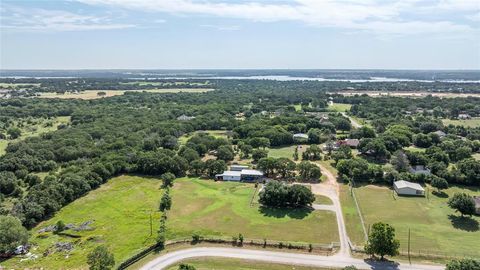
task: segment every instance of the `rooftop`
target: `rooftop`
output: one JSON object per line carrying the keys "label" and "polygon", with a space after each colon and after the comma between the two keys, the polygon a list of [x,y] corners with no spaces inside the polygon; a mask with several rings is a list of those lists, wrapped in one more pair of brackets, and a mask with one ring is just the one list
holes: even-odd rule
{"label": "rooftop", "polygon": [[407,181],[402,180],[394,182],[394,185],[398,188],[407,188],[405,187],[411,188],[416,190],[420,190],[424,191],[423,187],[419,184],[418,183],[414,183]]}
{"label": "rooftop", "polygon": [[247,169],[243,169],[240,173],[243,175],[255,175],[262,176],[263,174],[263,172],[256,170]]}

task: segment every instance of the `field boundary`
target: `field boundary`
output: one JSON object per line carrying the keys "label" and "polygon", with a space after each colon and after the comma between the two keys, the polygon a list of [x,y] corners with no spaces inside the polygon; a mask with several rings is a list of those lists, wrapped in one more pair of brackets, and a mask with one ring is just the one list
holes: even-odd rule
{"label": "field boundary", "polygon": [[117,269],[122,270],[126,269],[137,262],[144,258],[152,252],[162,250],[169,246],[177,244],[188,243],[192,245],[199,244],[203,242],[213,244],[230,244],[236,247],[250,246],[267,248],[273,248],[291,250],[293,249],[298,250],[304,250],[310,252],[315,250],[323,253],[327,256],[333,255],[339,247],[340,243],[334,242],[327,244],[309,244],[301,242],[294,242],[271,240],[269,241],[265,239],[253,239],[247,238],[242,242],[240,242],[231,238],[205,236],[207,237],[200,237],[198,241],[194,241],[192,238],[183,238],[168,240],[162,246],[162,243],[156,243],[140,251],[134,255],[120,263]]}
{"label": "field boundary", "polygon": [[366,242],[368,240],[368,236],[365,225],[365,220],[364,222],[363,216],[360,209],[355,193],[353,185],[351,186],[350,187],[351,195],[353,198],[356,206],[357,212],[360,218],[363,232],[364,232],[364,237]]}

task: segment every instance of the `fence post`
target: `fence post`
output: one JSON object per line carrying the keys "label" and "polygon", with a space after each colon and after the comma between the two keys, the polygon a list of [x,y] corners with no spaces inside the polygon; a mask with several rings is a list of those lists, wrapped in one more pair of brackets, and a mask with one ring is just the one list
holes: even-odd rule
{"label": "fence post", "polygon": [[411,265],[410,250],[410,229],[409,227],[408,234],[408,258]]}

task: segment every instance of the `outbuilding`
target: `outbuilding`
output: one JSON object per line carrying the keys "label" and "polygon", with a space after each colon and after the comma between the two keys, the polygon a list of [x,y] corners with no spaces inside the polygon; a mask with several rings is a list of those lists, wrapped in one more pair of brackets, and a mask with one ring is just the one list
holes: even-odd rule
{"label": "outbuilding", "polygon": [[475,213],[478,215],[480,215],[480,196],[476,196],[472,199],[474,199],[475,205]]}
{"label": "outbuilding", "polygon": [[408,181],[401,180],[399,181],[394,182],[394,189],[398,195],[421,196],[424,196],[425,191],[423,187],[417,183],[413,183]]}
{"label": "outbuilding", "polygon": [[231,165],[230,168],[231,171],[241,171],[245,169],[249,169],[249,166],[243,165]]}
{"label": "outbuilding", "polygon": [[243,169],[241,172],[241,180],[246,182],[250,182],[259,180],[259,179],[263,178],[263,172],[257,170],[247,169]]}
{"label": "outbuilding", "polygon": [[221,174],[218,174],[215,176],[217,180],[232,181],[240,181],[241,179],[241,171],[225,171]]}

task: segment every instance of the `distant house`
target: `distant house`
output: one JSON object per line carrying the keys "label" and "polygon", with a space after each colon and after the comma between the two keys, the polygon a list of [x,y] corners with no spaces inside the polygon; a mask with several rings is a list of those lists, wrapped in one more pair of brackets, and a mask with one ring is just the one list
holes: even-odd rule
{"label": "distant house", "polygon": [[342,145],[346,145],[352,148],[357,148],[360,142],[358,139],[344,139],[346,140],[341,140],[337,141],[336,146],[339,147]]}
{"label": "distant house", "polygon": [[430,175],[431,173],[430,169],[427,168],[423,165],[415,165],[417,166],[412,166],[409,170],[410,173],[415,174],[419,174]]}
{"label": "distant house", "polygon": [[463,113],[458,115],[458,119],[462,120],[471,119],[471,116],[468,114]]}
{"label": "distant house", "polygon": [[474,199],[475,205],[475,213],[478,215],[480,215],[480,196],[476,196],[472,199]]}
{"label": "distant house", "polygon": [[394,189],[398,195],[423,196],[425,191],[422,186],[417,183],[408,182],[408,181],[401,180],[399,181],[394,182]]}
{"label": "distant house", "polygon": [[297,134],[293,134],[293,139],[296,141],[306,141],[310,138],[309,137],[307,134],[301,133],[295,133]]}
{"label": "distant house", "polygon": [[438,135],[440,139],[441,138],[444,138],[447,134],[444,132],[439,130],[434,132],[433,133]]}
{"label": "distant house", "polygon": [[188,116],[184,114],[182,115],[178,117],[177,116],[177,120],[182,121],[187,121],[195,119],[195,116]]}
{"label": "distant house", "polygon": [[263,172],[257,170],[247,169],[243,169],[239,171],[233,169],[239,169],[238,164],[237,167],[232,168],[231,166],[229,171],[225,171],[221,174],[218,174],[214,177],[218,180],[231,181],[236,181],[251,182],[259,180],[263,178]]}

